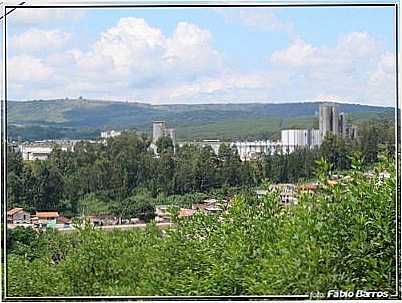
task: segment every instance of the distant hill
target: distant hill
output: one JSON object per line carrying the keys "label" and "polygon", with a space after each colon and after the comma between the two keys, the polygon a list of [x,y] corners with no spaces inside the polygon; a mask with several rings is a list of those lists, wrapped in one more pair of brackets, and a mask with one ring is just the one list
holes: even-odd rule
{"label": "distant hill", "polygon": [[[36,133],[40,138],[47,137],[94,137],[103,129],[124,129],[133,128],[146,132],[150,132],[153,120],[165,120],[170,127],[177,127],[178,138],[185,139],[218,138],[224,139],[243,138],[263,138],[270,137],[276,133],[282,128],[299,127],[313,127],[317,122],[319,102],[310,102],[271,104],[254,103],[240,104],[151,105],[142,103],[110,101],[77,99],[61,99],[57,100],[23,101],[9,101],[7,105],[8,125],[9,136],[36,139]],[[384,115],[393,117],[394,108],[351,104],[339,104],[339,110],[348,113],[351,120],[357,122]]]}

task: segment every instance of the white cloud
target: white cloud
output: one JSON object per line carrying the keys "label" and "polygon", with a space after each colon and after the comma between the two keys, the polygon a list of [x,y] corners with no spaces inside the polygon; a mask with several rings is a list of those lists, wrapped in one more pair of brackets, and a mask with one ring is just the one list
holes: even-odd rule
{"label": "white cloud", "polygon": [[27,55],[23,55],[19,56],[15,56],[8,60],[7,65],[7,71],[9,78],[8,77],[9,82],[17,84],[24,84],[24,86],[28,86],[33,83],[42,83],[50,79],[53,74],[53,69],[45,64],[43,60]]}
{"label": "white cloud", "polygon": [[[224,62],[224,56],[215,48],[212,33],[189,22],[178,22],[171,35],[167,35],[158,28],[150,25],[144,19],[128,17],[120,19],[116,25],[99,34],[98,38],[90,45],[82,45],[86,48],[46,53],[38,52],[28,55],[19,54],[11,59],[8,66],[10,74],[9,95],[20,99],[53,97],[72,97],[81,95],[88,98],[109,98],[144,102],[161,103],[272,102],[318,100],[326,100],[388,105],[394,105],[394,58],[392,53],[385,51],[384,46],[366,32],[354,32],[340,36],[333,47],[314,45],[300,38],[293,39],[288,47],[274,52],[269,57],[267,64],[244,72],[244,68],[229,66]],[[19,44],[28,43],[29,39],[25,39]],[[33,51],[40,46],[33,46]]]}
{"label": "white cloud", "polygon": [[[188,22],[179,22],[171,36],[165,36],[160,29],[149,25],[142,18],[121,18],[117,24],[101,33],[99,37],[86,51],[75,49],[47,54],[37,53],[37,57],[28,57],[45,76],[53,72],[53,77],[49,79],[54,93],[58,92],[66,96],[106,94],[113,90],[117,91],[123,96],[131,95],[136,97],[153,98],[148,92],[153,91],[159,86],[174,85],[182,81],[195,80],[221,71],[222,60],[220,54],[213,47],[212,35],[206,30]],[[14,71],[21,70],[21,64],[17,66],[17,61],[22,56],[13,58]],[[22,39],[14,41],[31,45],[27,39]],[[31,50],[38,49],[40,45],[34,45]],[[13,81],[20,81],[19,77],[14,77]],[[29,60],[26,56],[24,59],[26,64]],[[50,65],[54,70],[46,69]],[[30,68],[25,74],[31,73]],[[33,89],[29,94],[36,93]]]}
{"label": "white cloud", "polygon": [[294,34],[294,27],[293,23],[283,20],[276,15],[280,10],[280,8],[245,8],[240,9],[236,8],[216,8],[213,10],[223,15],[225,19],[229,22],[236,22],[241,24],[244,26],[254,30],[263,31],[282,31],[292,35]]}
{"label": "white cloud", "polygon": [[379,54],[381,47],[380,43],[373,38],[366,32],[354,32],[341,36],[338,40],[336,46],[332,48],[323,46],[321,47],[315,47],[300,38],[296,38],[288,48],[276,51],[272,54],[270,59],[271,63],[277,63],[292,66],[311,66],[334,65],[349,65],[359,59],[370,60]]}
{"label": "white cloud", "polygon": [[377,64],[376,70],[371,74],[369,80],[371,85],[380,86],[390,82],[395,81],[395,57],[393,53],[387,52],[382,55],[381,55],[380,59]]}
{"label": "white cloud", "polygon": [[53,51],[58,50],[63,47],[67,43],[72,34],[58,30],[53,30],[49,31],[36,29],[33,28],[18,35],[14,35],[11,40],[11,45],[15,51],[27,53],[31,52],[46,51]]}
{"label": "white cloud", "polygon": [[154,81],[176,81],[187,77],[196,78],[215,71],[219,70],[221,61],[220,54],[213,48],[211,34],[206,30],[200,28],[193,24],[182,22],[178,23],[174,32],[171,37],[167,37],[157,28],[151,27],[142,18],[121,18],[116,26],[106,30],[87,53],[77,50],[73,52],[79,70],[89,72],[96,72],[96,78],[108,76],[119,80],[126,79],[133,87],[144,86],[151,86]]}
{"label": "white cloud", "polygon": [[7,15],[7,19],[8,25],[15,26],[22,26],[33,25],[40,26],[49,23],[62,20],[77,21],[84,17],[87,12],[83,9],[54,8],[29,8],[29,6],[19,8],[15,9],[11,14]]}
{"label": "white cloud", "polygon": [[288,65],[293,66],[301,66],[312,65],[317,58],[317,48],[316,48],[302,40],[303,39],[297,38],[293,43],[293,44],[286,49],[282,50],[276,51],[272,54],[270,59],[271,63],[276,63]]}
{"label": "white cloud", "polygon": [[297,84],[301,94],[316,96],[340,96],[338,101],[353,102],[360,102],[372,104],[394,105],[394,84],[395,79],[393,54],[385,51],[383,45],[366,32],[353,32],[340,36],[335,47],[314,46],[299,38],[294,40],[288,48],[276,51],[269,57],[269,62],[278,68],[288,70],[292,77],[298,80]]}

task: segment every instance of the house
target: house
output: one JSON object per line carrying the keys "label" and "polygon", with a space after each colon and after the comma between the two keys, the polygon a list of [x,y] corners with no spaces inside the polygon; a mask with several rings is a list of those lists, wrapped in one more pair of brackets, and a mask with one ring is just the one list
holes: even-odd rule
{"label": "house", "polygon": [[180,218],[185,217],[191,217],[196,211],[197,210],[189,209],[181,208],[178,214],[179,219]]}
{"label": "house", "polygon": [[113,215],[104,214],[102,215],[92,215],[88,216],[89,222],[96,226],[99,225],[101,226],[106,225],[115,225],[119,224],[119,219],[113,216]]}
{"label": "house", "polygon": [[54,227],[59,228],[70,228],[71,226],[71,222],[72,224],[71,220],[68,219],[63,216],[59,216],[56,220],[56,226]]}
{"label": "house", "polygon": [[59,216],[58,212],[54,211],[40,212],[37,211],[34,218],[33,217],[32,221],[35,225],[39,225],[39,227],[55,227],[56,223],[56,221],[59,217]]}
{"label": "house", "polygon": [[200,210],[209,213],[214,213],[218,212],[222,210],[222,208],[220,204],[217,199],[206,199],[199,203],[193,203],[192,206],[192,210]]}
{"label": "house", "polygon": [[166,222],[170,222],[171,217],[169,211],[169,209],[177,206],[169,205],[157,205],[155,208],[155,215],[156,213],[155,221],[158,223]]}
{"label": "house", "polygon": [[9,224],[13,224],[30,223],[30,219],[31,219],[30,213],[26,211],[22,208],[14,208],[7,211],[7,223]]}
{"label": "house", "polygon": [[174,207],[170,205],[158,205],[156,206],[155,207],[155,213],[157,217],[168,217],[170,216],[169,212],[169,208]]}

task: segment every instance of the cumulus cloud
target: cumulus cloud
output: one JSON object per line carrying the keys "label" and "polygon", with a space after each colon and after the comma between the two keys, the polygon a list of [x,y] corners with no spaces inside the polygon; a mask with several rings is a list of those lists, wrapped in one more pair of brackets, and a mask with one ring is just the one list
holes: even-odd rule
{"label": "cumulus cloud", "polygon": [[314,46],[299,38],[294,40],[287,48],[273,52],[269,59],[270,63],[279,68],[286,69],[301,81],[298,86],[307,94],[309,90],[311,96],[334,96],[340,96],[339,101],[349,101],[373,104],[393,105],[394,99],[393,95],[395,90],[393,86],[395,79],[394,68],[395,64],[393,54],[385,51],[383,45],[366,32],[352,32],[339,37],[334,47],[320,46]]}
{"label": "cumulus cloud", "polygon": [[28,53],[32,52],[45,51],[54,51],[59,49],[66,45],[72,34],[58,30],[51,30],[49,31],[37,29],[30,29],[20,34],[14,35],[11,39],[11,45],[14,51]]}
{"label": "cumulus cloud", "polygon": [[383,54],[382,54],[377,64],[375,71],[371,74],[369,79],[370,83],[371,84],[377,86],[381,86],[385,84],[385,83],[389,83],[393,81],[395,81],[395,56],[393,53],[387,52]]}
{"label": "cumulus cloud", "polygon": [[[60,87],[68,96],[77,93],[83,94],[96,92],[101,93],[109,90],[118,90],[126,94],[138,96],[138,92],[142,92],[160,85],[174,84],[181,81],[195,80],[221,71],[222,61],[221,55],[213,48],[212,34],[208,31],[188,22],[179,22],[171,36],[165,36],[160,29],[149,25],[143,18],[122,17],[116,25],[101,33],[99,37],[86,51],[75,49],[48,54],[45,59],[31,58],[34,65],[43,64],[43,60],[57,71],[53,73],[59,82],[66,82]],[[31,50],[37,50],[40,46],[27,39],[22,38],[43,35],[43,31],[37,32],[30,31],[14,38],[14,47],[24,48],[23,44],[30,45]],[[47,37],[63,37],[65,41],[69,36],[57,31],[47,32]],[[20,68],[15,57],[9,69],[13,69],[13,73],[17,74]],[[63,39],[55,39],[54,46],[62,44]],[[40,70],[45,70],[44,66],[40,66]],[[20,81],[16,76],[15,81]],[[55,85],[54,91],[58,90]]]}
{"label": "cumulus cloud", "polygon": [[171,37],[167,37],[158,29],[147,24],[143,18],[121,18],[117,25],[105,31],[88,52],[84,53],[79,51],[75,51],[75,57],[79,66],[84,70],[95,71],[103,70],[107,73],[111,73],[118,77],[129,77],[134,84],[140,84],[143,79],[159,81],[157,80],[168,75],[170,79],[187,76],[196,77],[217,69],[221,60],[220,55],[213,47],[211,33],[193,24],[182,22],[178,23],[174,32]]}
{"label": "cumulus cloud", "polygon": [[335,47],[315,47],[300,38],[296,38],[288,48],[273,52],[270,58],[271,63],[276,63],[294,66],[309,66],[332,65],[347,65],[354,61],[359,59],[370,60],[379,54],[381,48],[380,43],[373,38],[366,32],[353,32],[340,37]]}
{"label": "cumulus cloud", "polygon": [[[43,53],[38,51],[39,45],[28,43],[30,39],[15,38],[15,45],[30,44],[32,53],[25,52],[11,58],[8,63],[10,96],[21,99],[34,98],[84,96],[88,98],[108,98],[156,103],[253,102],[266,102],[324,100],[389,105],[394,105],[394,54],[387,52],[382,44],[366,32],[353,32],[340,36],[332,47],[315,45],[299,37],[292,40],[288,47],[267,54],[269,58],[265,65],[244,71],[242,67],[225,64],[224,55],[215,49],[213,37],[211,32],[192,23],[186,22],[178,22],[170,36],[140,18],[127,17],[121,19],[113,26],[103,31],[91,45],[84,45],[82,49],[71,49],[62,51]],[[59,31],[48,31],[57,37],[70,38]],[[64,44],[61,38],[53,47]]]}
{"label": "cumulus cloud", "polygon": [[42,83],[48,80],[52,77],[53,73],[53,69],[49,66],[42,60],[38,58],[27,55],[23,55],[19,56],[15,56],[7,61],[7,66],[8,78],[10,83],[23,84],[29,85],[31,83]]}

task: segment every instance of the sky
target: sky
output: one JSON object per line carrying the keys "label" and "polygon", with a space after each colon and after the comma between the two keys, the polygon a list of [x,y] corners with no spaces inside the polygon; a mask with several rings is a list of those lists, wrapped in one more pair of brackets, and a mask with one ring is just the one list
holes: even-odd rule
{"label": "sky", "polygon": [[20,7],[7,16],[7,84],[8,100],[75,98],[79,96],[90,99],[116,100],[157,104],[186,103],[229,103],[321,101],[330,101],[389,106],[395,106],[395,52],[394,7],[331,7],[212,8],[175,8],[43,9]]}

